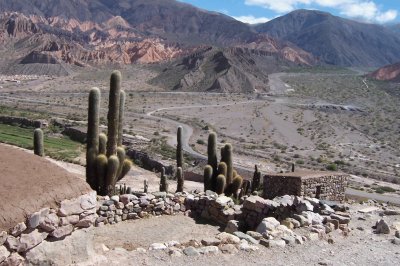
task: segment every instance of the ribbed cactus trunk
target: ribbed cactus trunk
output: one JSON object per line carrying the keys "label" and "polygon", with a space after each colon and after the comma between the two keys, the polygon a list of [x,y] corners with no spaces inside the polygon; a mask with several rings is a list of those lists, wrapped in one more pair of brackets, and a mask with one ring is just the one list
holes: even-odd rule
{"label": "ribbed cactus trunk", "polygon": [[252,194],[253,192],[258,190],[261,184],[261,173],[258,169],[258,167],[259,166],[255,165],[255,170],[253,176],[252,186],[251,190]]}
{"label": "ribbed cactus trunk", "polygon": [[213,190],[213,167],[212,169],[211,165],[207,165],[204,169],[204,191],[211,190]]}
{"label": "ribbed cactus trunk", "polygon": [[86,180],[88,184],[93,188],[91,189],[96,189],[96,159],[99,152],[99,121],[100,99],[100,90],[97,88],[92,88],[89,93],[88,112],[87,138],[86,166]]}
{"label": "ribbed cactus trunk", "polygon": [[119,125],[118,127],[119,117],[120,101],[121,79],[121,73],[118,71],[114,71],[111,76],[110,83],[109,103],[108,116],[107,115],[108,121],[108,129],[107,148],[106,153],[107,157],[114,155],[116,155],[117,151],[118,133]]}
{"label": "ribbed cactus trunk", "polygon": [[177,188],[176,192],[183,192],[184,184],[184,179],[183,170],[180,166],[179,168],[178,166],[176,175],[177,181]]}
{"label": "ribbed cactus trunk", "polygon": [[224,159],[227,166],[226,184],[229,185],[232,183],[233,177],[233,166],[232,149],[232,145],[230,144],[226,144],[224,148]]}
{"label": "ribbed cactus trunk", "polygon": [[126,99],[125,101],[126,96],[125,92],[121,90],[120,95],[119,111],[118,128],[118,139],[117,144],[118,146],[122,146],[123,140],[123,124],[124,116],[125,110],[124,112],[125,104]]}
{"label": "ribbed cactus trunk", "polygon": [[165,169],[163,166],[161,170],[160,185],[160,192],[168,192],[168,186],[167,179],[165,173]]}
{"label": "ribbed cactus trunk", "polygon": [[181,167],[182,169],[183,167],[183,156],[182,139],[182,128],[180,125],[177,130],[177,143],[176,154],[177,168]]}
{"label": "ribbed cactus trunk", "polygon": [[215,190],[216,183],[216,179],[218,175],[218,167],[217,148],[217,137],[215,133],[210,133],[208,139],[207,156],[208,154],[208,163],[212,168],[213,175],[212,176],[211,186],[210,188],[211,190]]}
{"label": "ribbed cactus trunk", "polygon": [[224,193],[226,186],[226,177],[223,175],[218,175],[217,177],[217,181],[216,188],[215,192],[219,195]]}
{"label": "ribbed cactus trunk", "polygon": [[39,128],[38,128],[34,130],[34,154],[43,157],[44,155],[44,140],[43,131]]}

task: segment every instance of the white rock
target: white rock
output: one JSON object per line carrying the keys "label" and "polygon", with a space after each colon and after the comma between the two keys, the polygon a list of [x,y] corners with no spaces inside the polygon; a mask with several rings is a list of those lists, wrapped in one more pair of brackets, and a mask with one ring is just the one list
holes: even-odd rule
{"label": "white rock", "polygon": [[390,230],[391,231],[388,224],[382,219],[380,220],[376,223],[376,233],[379,234],[390,234]]}
{"label": "white rock", "polygon": [[216,200],[216,204],[217,203],[222,206],[226,206],[229,202],[230,203],[234,201],[229,197],[223,195],[219,196]]}
{"label": "white rock", "polygon": [[232,233],[231,234],[239,230],[239,221],[235,220],[232,220],[228,221],[228,222],[224,231],[228,233]]}
{"label": "white rock", "polygon": [[149,250],[164,250],[168,248],[162,243],[153,243],[152,245],[151,243]]}
{"label": "white rock", "polygon": [[44,235],[37,230],[35,230],[28,234],[22,234],[19,240],[19,244],[17,250],[19,252],[25,252],[40,244],[44,239],[43,236]]}
{"label": "white rock", "polygon": [[0,263],[1,263],[7,259],[10,254],[10,253],[5,246],[0,246]]}
{"label": "white rock", "polygon": [[181,244],[177,241],[171,240],[173,241],[169,241],[164,244],[168,247],[172,247],[180,245]]}
{"label": "white rock", "polygon": [[120,200],[119,196],[118,195],[114,195],[113,197],[112,195],[110,199],[113,201],[114,201],[115,204],[119,202]]}
{"label": "white rock", "polygon": [[243,238],[240,242],[239,248],[240,250],[249,251],[255,251],[259,249],[256,245],[251,245],[244,239]]}
{"label": "white rock", "polygon": [[221,243],[226,244],[239,244],[240,242],[240,238],[231,234],[224,232],[222,232],[216,236],[216,238],[221,240]]}
{"label": "white rock", "polygon": [[59,224],[60,223],[59,218],[55,213],[50,213],[40,222],[39,227],[43,230],[47,232],[51,232],[57,228]]}
{"label": "white rock", "polygon": [[16,251],[17,249],[19,244],[19,240],[13,236],[12,235],[8,235],[5,243],[9,249]]}
{"label": "white rock", "polygon": [[87,228],[93,225],[96,220],[97,216],[98,215],[90,215],[88,216],[87,216],[80,220],[76,225],[77,227],[82,228]]}
{"label": "white rock", "polygon": [[271,231],[275,229],[276,227],[280,225],[279,221],[272,217],[266,217],[268,218],[264,218],[260,224],[258,226],[256,230],[257,232],[262,234],[268,231]]}
{"label": "white rock", "polygon": [[1,231],[0,234],[0,246],[4,244],[7,238],[7,234],[8,235],[6,231]]}
{"label": "white rock", "polygon": [[28,220],[28,224],[29,228],[34,229],[38,226],[39,226],[40,222],[42,222],[45,217],[49,214],[50,210],[49,208],[44,208],[37,212],[36,212],[29,216]]}
{"label": "white rock", "polygon": [[67,216],[71,215],[80,214],[86,210],[96,208],[97,202],[96,197],[96,193],[97,192],[93,191],[89,193],[81,196],[75,199],[62,201],[60,206],[59,213],[60,216]]}
{"label": "white rock", "polygon": [[65,236],[70,235],[73,231],[74,228],[73,225],[69,224],[69,225],[59,227],[52,232],[51,233],[50,235],[55,238],[58,239],[64,238]]}
{"label": "white rock", "polygon": [[16,237],[20,235],[21,233],[27,229],[27,227],[25,223],[24,222],[20,222],[22,223],[19,223],[12,229],[11,234],[12,235]]}
{"label": "white rock", "polygon": [[17,253],[12,253],[11,256],[10,256],[4,261],[4,265],[16,266],[20,266],[24,265],[25,260],[22,256]]}
{"label": "white rock", "polygon": [[200,254],[215,254],[219,253],[219,250],[217,246],[204,246],[206,247],[202,247],[197,249]]}

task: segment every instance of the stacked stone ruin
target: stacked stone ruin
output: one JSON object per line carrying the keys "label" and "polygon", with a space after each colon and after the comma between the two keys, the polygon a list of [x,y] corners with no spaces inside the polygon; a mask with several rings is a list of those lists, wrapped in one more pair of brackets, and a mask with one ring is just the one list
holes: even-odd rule
{"label": "stacked stone ruin", "polygon": [[269,199],[285,195],[291,195],[317,198],[325,200],[342,201],[345,199],[345,190],[348,183],[349,175],[344,173],[330,172],[306,171],[301,171],[297,172],[293,172],[274,174],[268,174],[264,176],[263,189],[263,197]]}

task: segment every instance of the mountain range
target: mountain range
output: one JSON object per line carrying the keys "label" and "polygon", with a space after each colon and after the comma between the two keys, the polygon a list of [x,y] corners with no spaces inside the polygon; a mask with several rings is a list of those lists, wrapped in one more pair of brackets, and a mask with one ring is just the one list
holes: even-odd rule
{"label": "mountain range", "polygon": [[[247,61],[251,61],[256,54],[269,53],[285,66],[292,64],[308,65],[327,64],[340,66],[377,67],[400,62],[400,34],[396,27],[389,28],[379,25],[362,23],[334,16],[325,12],[306,10],[297,10],[263,24],[252,26],[236,20],[226,15],[201,9],[173,0],[122,0],[118,1],[98,0],[0,0],[0,56],[0,72],[27,73],[40,69],[50,74],[66,75],[76,67],[95,67],[99,65],[113,64],[156,63],[174,60],[176,66],[184,58],[201,53],[206,49],[219,50],[230,59],[235,47],[246,51],[251,51],[241,56],[248,56]],[[46,67],[35,67],[44,63]],[[237,62],[230,64],[237,66]]]}

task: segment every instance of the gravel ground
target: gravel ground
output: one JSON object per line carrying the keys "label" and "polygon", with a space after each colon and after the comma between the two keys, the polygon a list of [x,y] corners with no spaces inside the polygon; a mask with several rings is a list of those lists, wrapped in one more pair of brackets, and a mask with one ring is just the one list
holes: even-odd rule
{"label": "gravel ground", "polygon": [[[381,217],[376,214],[361,214],[356,211],[368,206],[356,204],[351,207],[352,219],[350,225],[351,231],[348,236],[343,235],[340,230],[330,234],[333,244],[328,243],[327,238],[314,241],[307,241],[304,245],[287,246],[283,249],[270,249],[259,245],[260,249],[251,253],[243,251],[233,254],[202,255],[195,257],[172,257],[163,251],[149,251],[142,253],[135,251],[129,251],[134,247],[140,246],[146,249],[152,243],[173,240],[183,242],[193,239],[200,240],[205,237],[214,235],[219,232],[216,226],[195,223],[193,219],[183,216],[175,216],[155,218],[146,220],[128,222],[94,229],[95,245],[100,253],[107,259],[97,265],[139,265],[158,265],[162,264],[173,265],[284,265],[400,265],[400,246],[392,244],[391,241],[394,237],[394,230],[388,235],[379,235],[374,233],[372,227]],[[400,222],[400,216],[389,216],[383,218],[391,225],[396,222]],[[295,230],[297,234],[307,235],[308,229]],[[110,251],[99,251],[102,243],[111,249]]]}

